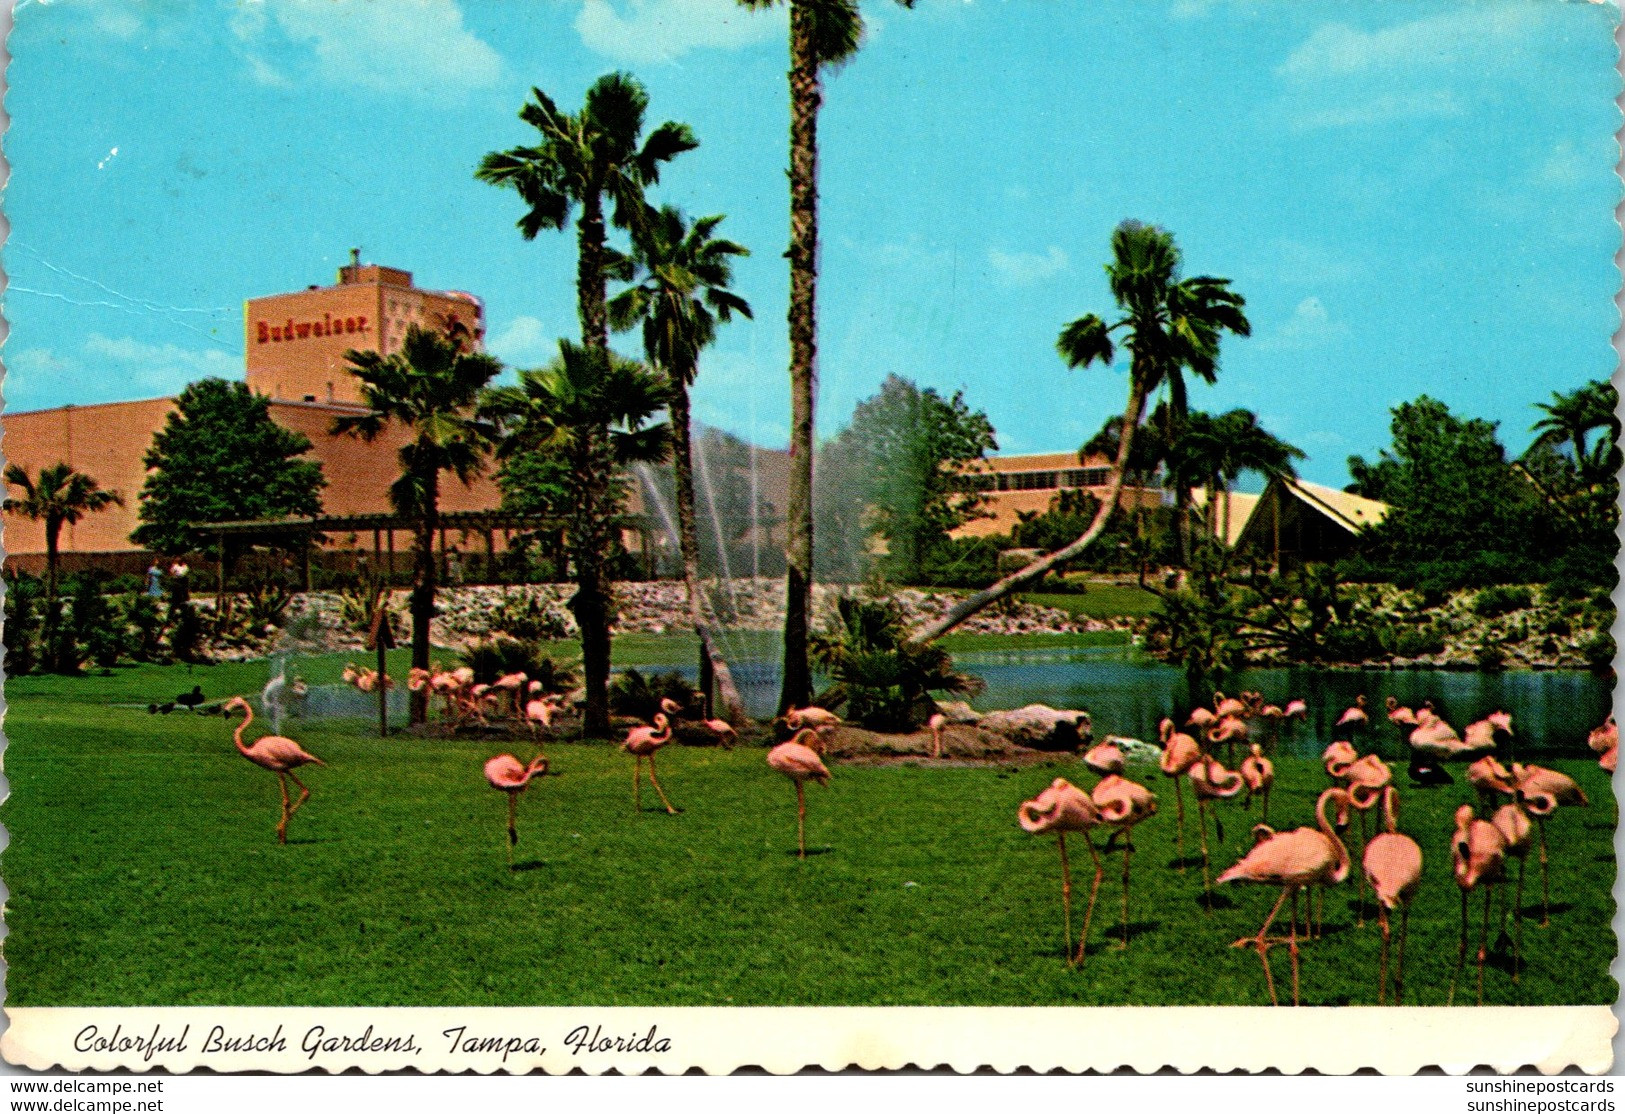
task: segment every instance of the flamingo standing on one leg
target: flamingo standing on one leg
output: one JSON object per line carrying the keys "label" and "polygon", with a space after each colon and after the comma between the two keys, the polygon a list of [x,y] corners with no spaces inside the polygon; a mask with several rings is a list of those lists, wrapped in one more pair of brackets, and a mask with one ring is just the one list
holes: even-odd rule
{"label": "flamingo standing on one leg", "polygon": [[1262,801],[1261,821],[1267,825],[1269,818],[1269,801],[1274,779],[1274,764],[1264,755],[1260,744],[1252,743],[1250,749],[1251,753],[1241,764],[1240,773],[1246,788],[1244,807],[1250,809],[1250,803],[1254,794],[1260,794]]}
{"label": "flamingo standing on one leg", "polygon": [[[1211,898],[1210,857],[1206,836],[1206,818],[1210,801],[1233,798],[1242,791],[1245,785],[1240,774],[1226,770],[1215,758],[1204,755],[1189,768],[1189,775],[1198,804],[1203,862],[1204,896]],[[1216,837],[1223,840],[1222,826],[1215,812]],[[1210,899],[1206,904],[1211,908]]]}
{"label": "flamingo standing on one leg", "polygon": [[[293,772],[298,767],[310,764],[327,765],[291,739],[275,735],[263,736],[250,745],[243,744],[243,733],[254,718],[251,704],[241,696],[234,696],[224,704],[223,711],[228,712],[241,709],[245,717],[235,730],[234,741],[237,749],[245,758],[277,774],[281,790],[281,818],[277,828],[278,843],[285,844],[287,827],[292,816],[309,799],[310,791]],[[300,788],[300,797],[291,806],[287,786],[289,777]]]}
{"label": "flamingo standing on one leg", "polygon": [[[1055,831],[1061,860],[1063,909],[1065,940],[1064,952],[1069,966],[1084,963],[1091,918],[1104,870],[1089,833],[1101,822],[1099,812],[1090,796],[1064,778],[1057,778],[1034,799],[1024,802],[1018,809],[1018,822],[1025,831],[1034,834]],[[1071,904],[1071,881],[1064,837],[1068,831],[1082,833],[1090,853],[1095,870],[1081,938],[1074,956],[1070,932]]]}
{"label": "flamingo standing on one leg", "polygon": [[[1521,805],[1514,802],[1502,806],[1491,815],[1490,822],[1503,837],[1506,855],[1518,861],[1518,871],[1511,908],[1514,924],[1514,951],[1512,979],[1515,984],[1518,980],[1518,966],[1523,953],[1521,897],[1527,858],[1533,843],[1533,828],[1530,818]],[[1503,911],[1501,932],[1505,932],[1505,915]]]}
{"label": "flamingo standing on one leg", "polygon": [[1163,773],[1175,781],[1178,822],[1178,852],[1180,873],[1184,871],[1184,814],[1182,794],[1182,780],[1193,765],[1202,758],[1202,748],[1190,734],[1175,732],[1173,720],[1165,717],[1159,724],[1159,733],[1163,751],[1159,766]]}
{"label": "flamingo standing on one leg", "polygon": [[511,754],[502,754],[489,759],[484,765],[484,774],[491,787],[507,794],[507,837],[506,844],[508,864],[511,870],[513,863],[513,849],[518,841],[516,822],[516,807],[518,795],[527,788],[532,778],[547,773],[549,762],[544,756],[538,755],[527,767]]}
{"label": "flamingo standing on one leg", "polygon": [[790,778],[795,783],[798,802],[798,857],[805,859],[804,821],[806,813],[804,791],[804,782],[811,780],[827,786],[831,775],[818,753],[823,743],[816,731],[809,728],[800,730],[794,738],[771,749],[766,759],[769,766]]}
{"label": "flamingo standing on one leg", "polygon": [[1296,894],[1306,886],[1322,886],[1343,882],[1350,869],[1350,858],[1325,812],[1331,802],[1346,807],[1347,791],[1336,786],[1323,790],[1315,805],[1318,828],[1301,827],[1290,832],[1266,834],[1241,860],[1218,877],[1219,884],[1242,881],[1281,887],[1282,892],[1256,937],[1246,937],[1236,941],[1233,947],[1255,946],[1263,966],[1272,1004],[1279,1005],[1268,960],[1268,929],[1290,896],[1294,905],[1289,941],[1292,964],[1294,1006],[1299,1003],[1299,955],[1296,930]]}
{"label": "flamingo standing on one leg", "polygon": [[1469,891],[1484,888],[1484,912],[1477,958],[1478,968],[1478,1004],[1483,1005],[1483,969],[1486,956],[1489,913],[1490,888],[1505,880],[1506,841],[1500,831],[1490,822],[1475,818],[1472,805],[1462,804],[1455,813],[1456,828],[1452,841],[1453,870],[1461,895],[1461,926],[1457,962],[1454,969],[1447,1005],[1452,1005],[1457,981],[1463,967],[1467,943]]}
{"label": "flamingo standing on one leg", "polygon": [[1356,696],[1356,703],[1344,711],[1336,722],[1336,727],[1345,727],[1352,731],[1364,730],[1369,721],[1369,714],[1367,698],[1363,693]]}
{"label": "flamingo standing on one leg", "polygon": [[941,758],[942,748],[942,735],[947,723],[947,717],[940,713],[935,713],[928,719],[928,725],[932,735],[932,745],[931,758]]}
{"label": "flamingo standing on one leg", "polygon": [[1394,1005],[1402,1005],[1403,965],[1409,907],[1420,886],[1423,862],[1421,849],[1414,840],[1397,831],[1398,794],[1395,787],[1388,783],[1381,790],[1383,829],[1366,844],[1362,857],[1363,874],[1371,886],[1377,902],[1382,941],[1380,960],[1378,1005],[1384,1004],[1388,979],[1391,929],[1390,916],[1396,908],[1400,911],[1401,921],[1397,954],[1393,967]]}
{"label": "flamingo standing on one leg", "polygon": [[643,758],[648,758],[651,782],[665,805],[668,814],[675,815],[678,811],[667,798],[658,780],[655,764],[655,753],[672,739],[672,726],[664,712],[653,715],[653,726],[639,726],[631,729],[621,747],[634,756],[634,795],[635,811],[641,812],[641,775]]}
{"label": "flamingo standing on one leg", "polygon": [[1524,806],[1537,825],[1539,835],[1543,898],[1543,916],[1541,928],[1549,925],[1548,851],[1544,822],[1561,806],[1588,806],[1588,798],[1573,779],[1559,772],[1535,765],[1512,763],[1511,773],[1517,801]]}
{"label": "flamingo standing on one leg", "polygon": [[1122,839],[1122,936],[1119,947],[1126,949],[1128,945],[1128,905],[1132,828],[1155,814],[1157,807],[1156,797],[1143,786],[1114,773],[1108,775],[1094,788],[1091,797],[1101,822],[1113,829],[1104,849],[1109,852],[1115,840]]}
{"label": "flamingo standing on one leg", "polygon": [[737,733],[733,726],[723,719],[712,718],[703,721],[703,726],[717,737],[724,749],[732,749],[737,737]]}
{"label": "flamingo standing on one leg", "polygon": [[[1245,746],[1249,739],[1250,731],[1239,716],[1223,716],[1207,729],[1206,736],[1210,744],[1224,744],[1226,748],[1226,760],[1232,764],[1235,760],[1235,749],[1237,742]],[[1233,699],[1229,703],[1236,703]]]}

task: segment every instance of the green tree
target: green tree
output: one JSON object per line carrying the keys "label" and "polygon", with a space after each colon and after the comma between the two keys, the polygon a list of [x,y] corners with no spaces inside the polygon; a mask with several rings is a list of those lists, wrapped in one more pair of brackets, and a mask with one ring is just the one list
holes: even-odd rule
{"label": "green tree", "polygon": [[[1553,402],[1533,404],[1547,415],[1530,428],[1539,434],[1534,446],[1557,448],[1567,445],[1572,456],[1573,466],[1583,483],[1609,482],[1614,479],[1620,467],[1617,444],[1621,423],[1614,413],[1619,399],[1617,391],[1607,380],[1596,380],[1566,394],[1553,391]],[[1588,449],[1587,438],[1599,429],[1603,433],[1594,446]]]}
{"label": "green tree", "polygon": [[825,449],[826,456],[841,458],[838,471],[852,482],[836,496],[857,508],[863,539],[875,534],[884,539],[887,553],[885,567],[889,577],[903,583],[918,583],[924,567],[954,529],[979,516],[986,497],[968,481],[974,464],[997,447],[993,427],[983,412],[970,410],[960,391],[948,398],[894,374],[887,377],[878,393],[857,405],[850,425]]}
{"label": "green tree", "polygon": [[1241,408],[1215,416],[1193,411],[1188,416],[1182,441],[1181,482],[1191,485],[1200,481],[1209,490],[1208,533],[1215,539],[1229,538],[1229,499],[1224,497],[1222,516],[1214,510],[1240,476],[1250,472],[1272,477],[1297,478],[1293,461],[1304,459],[1305,455],[1301,450],[1278,438],[1259,425],[1255,414]]}
{"label": "green tree", "polygon": [[[632,76],[616,72],[600,78],[588,91],[580,114],[564,114],[547,95],[535,87],[519,118],[539,132],[539,143],[487,154],[475,174],[480,180],[516,191],[528,208],[517,224],[524,238],[533,239],[542,230],[560,230],[577,209],[577,295],[583,347],[608,353],[607,279],[631,279],[630,260],[608,245],[604,203],[613,205],[609,219],[620,228],[640,228],[651,218],[643,190],[658,182],[661,165],[698,145],[687,125],[667,121],[641,139],[648,95]],[[596,425],[589,424],[575,430],[578,493],[570,539],[578,590],[570,603],[582,630],[585,686],[584,728],[588,735],[606,736],[609,729],[607,688],[610,652],[610,599],[603,560],[612,544],[610,527],[599,511],[614,504],[614,460]],[[608,356],[589,365],[612,367]]]}
{"label": "green tree", "polygon": [[[396,512],[414,521],[414,575],[410,606],[412,621],[411,665],[418,669],[430,668],[430,630],[439,580],[433,544],[439,527],[441,472],[448,472],[466,485],[482,472],[491,443],[489,428],[471,415],[483,389],[502,370],[499,361],[483,353],[467,352],[450,336],[411,325],[399,352],[386,356],[374,351],[350,350],[344,355],[359,382],[367,413],[341,416],[332,423],[332,433],[373,441],[389,427],[401,428],[409,438],[397,453],[402,475],[390,487],[390,501]],[[427,689],[414,693],[409,718],[414,725],[427,719]]]}
{"label": "green tree", "polygon": [[316,515],[322,511],[321,489],[326,485],[321,462],[301,458],[313,446],[305,435],[277,424],[270,416],[269,399],[250,391],[246,384],[211,377],[185,387],[142,460],[150,473],[141,491],[138,526],[131,536],[135,542],[164,554],[211,553],[230,567],[236,552],[214,553],[216,539],[193,528],[193,523]]}
{"label": "green tree", "polygon": [[[603,571],[619,538],[617,519],[629,488],[623,470],[635,464],[663,462],[670,443],[666,423],[650,424],[650,419],[665,407],[670,396],[666,380],[643,365],[598,347],[579,347],[561,339],[560,357],[545,369],[521,371],[519,384],[487,390],[480,411],[498,427],[498,457],[542,449],[557,453],[569,462],[570,503],[569,530],[579,578],[583,561]],[[589,602],[584,588],[570,601],[582,637],[585,690],[584,733],[599,737],[608,736],[608,597]]]}
{"label": "green tree", "polygon": [[735,312],[750,318],[750,305],[731,290],[733,258],[749,254],[747,249],[732,241],[712,237],[723,216],[701,217],[690,226],[678,210],[667,205],[651,216],[632,238],[639,281],[609,302],[610,324],[618,331],[641,325],[643,347],[651,366],[664,373],[669,386],[677,519],[689,612],[723,701],[725,718],[741,723],[747,714],[718,645],[713,623],[707,613],[700,576],[689,390],[697,375],[700,352],[715,340],[717,322],[729,322]]}
{"label": "green tree", "polygon": [[1118,450],[1105,497],[1088,530],[1073,542],[963,600],[942,617],[914,634],[916,642],[936,638],[978,611],[1075,558],[1097,539],[1114,512],[1147,398],[1166,382],[1170,388],[1170,405],[1184,406],[1183,370],[1210,382],[1216,378],[1222,333],[1248,335],[1251,327],[1243,312],[1244,298],[1230,289],[1229,280],[1204,276],[1182,279],[1180,253],[1170,232],[1135,221],[1124,221],[1112,234],[1113,261],[1106,266],[1110,289],[1123,315],[1110,324],[1096,314],[1084,315],[1063,327],[1056,348],[1070,368],[1113,363],[1119,346],[1130,352],[1128,400],[1119,425]]}
{"label": "green tree", "polygon": [[[792,407],[786,541],[787,593],[781,711],[810,702],[812,691],[809,645],[813,560],[813,468],[818,244],[817,127],[822,98],[822,70],[842,64],[858,51],[865,31],[857,0],[789,0],[789,72],[790,120],[789,148],[790,240],[788,252],[790,283],[788,318]],[[775,6],[780,0],[738,0],[745,7],[758,10]],[[911,7],[914,0],[898,0],[904,7]]]}
{"label": "green tree", "polygon": [[8,464],[3,472],[6,485],[22,489],[21,498],[7,495],[2,504],[4,511],[43,523],[46,543],[46,622],[51,623],[57,600],[60,534],[63,526],[75,524],[88,514],[123,505],[122,495],[115,491],[103,491],[93,477],[77,471],[67,464],[59,462],[41,468],[36,479],[18,464]]}

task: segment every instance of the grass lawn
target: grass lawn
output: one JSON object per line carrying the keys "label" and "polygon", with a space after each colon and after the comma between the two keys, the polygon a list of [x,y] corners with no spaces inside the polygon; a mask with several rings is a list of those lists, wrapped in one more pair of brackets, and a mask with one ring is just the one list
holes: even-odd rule
{"label": "grass lawn", "polygon": [[[755,751],[669,748],[660,757],[662,780],[683,815],[631,811],[630,759],[609,746],[553,745],[556,771],[520,799],[519,870],[504,866],[504,800],[484,784],[480,767],[502,744],[370,737],[366,721],[293,722],[288,731],[331,766],[303,771],[315,794],[278,847],[276,778],[233,753],[228,720],[180,713],[158,718],[132,706],[202,685],[210,697],[259,687],[262,664],[125,669],[108,678],[19,678],[8,683],[7,803],[8,989],[13,1005],[1266,1004],[1257,955],[1228,945],[1258,929],[1276,891],[1227,886],[1212,913],[1202,910],[1200,862],[1176,872],[1173,787],[1159,774],[1141,775],[1161,797],[1162,811],[1136,832],[1128,952],[1107,942],[1119,919],[1118,854],[1109,857],[1084,971],[1064,966],[1055,840],[1021,832],[1015,808],[1058,775],[1093,783],[1074,761],[1024,768],[836,766],[830,788],[809,787],[808,859],[795,858],[794,791]],[[1524,892],[1526,967],[1516,988],[1503,964],[1486,972],[1487,1003],[1612,1003],[1613,796],[1595,762],[1554,763],[1579,779],[1594,803],[1551,821],[1553,922],[1539,928],[1539,869],[1533,861]],[[1453,808],[1470,794],[1463,785],[1404,794],[1402,826],[1424,844],[1427,878],[1411,918],[1406,984],[1414,1003],[1443,1004],[1454,959],[1460,906],[1446,851]],[[1305,1004],[1372,1003],[1380,937],[1374,921],[1355,927],[1353,880],[1327,897],[1325,938],[1302,946]],[[1283,760],[1271,816],[1282,827],[1305,823],[1324,776],[1311,763]],[[1252,818],[1228,803],[1215,872],[1244,852]],[[1088,889],[1087,851],[1072,839],[1076,931]],[[303,664],[318,682],[343,665],[341,655]],[[1274,955],[1278,984],[1290,985],[1285,949]],[[1186,850],[1197,847],[1191,813]],[[1471,1003],[1471,955],[1463,983]]]}
{"label": "grass lawn", "polygon": [[1028,592],[1019,594],[1020,601],[1034,605],[1059,609],[1069,614],[1098,619],[1117,617],[1141,618],[1151,614],[1157,609],[1160,599],[1156,594],[1136,586],[1090,581],[1085,593],[1062,593]]}

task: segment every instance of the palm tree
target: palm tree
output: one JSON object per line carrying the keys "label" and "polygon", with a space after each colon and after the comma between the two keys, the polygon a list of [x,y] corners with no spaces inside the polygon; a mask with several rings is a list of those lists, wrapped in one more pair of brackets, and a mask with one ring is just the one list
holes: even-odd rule
{"label": "palm tree", "polygon": [[[1303,452],[1259,426],[1255,414],[1241,408],[1215,416],[1197,411],[1189,413],[1174,452],[1167,459],[1171,481],[1189,488],[1203,483],[1209,491],[1206,530],[1214,540],[1229,537],[1230,513],[1228,494],[1234,482],[1245,472],[1257,472],[1269,477],[1297,478],[1292,461],[1305,458]],[[1150,424],[1155,424],[1159,415],[1153,414]],[[1219,507],[1223,497],[1222,523]]]}
{"label": "palm tree", "polygon": [[1247,336],[1251,328],[1242,310],[1244,298],[1229,289],[1229,280],[1205,276],[1180,279],[1180,253],[1170,232],[1132,220],[1119,224],[1112,236],[1113,261],[1106,266],[1110,289],[1123,315],[1110,325],[1096,314],[1085,315],[1063,327],[1056,348],[1070,368],[1113,362],[1119,345],[1130,352],[1128,400],[1119,427],[1118,450],[1105,497],[1089,528],[1075,541],[961,601],[944,616],[916,633],[911,641],[921,642],[936,638],[976,612],[1078,556],[1104,530],[1117,502],[1147,397],[1164,384],[1170,385],[1170,405],[1184,404],[1183,371],[1188,370],[1211,383],[1217,374],[1220,339],[1224,330]]}
{"label": "palm tree", "polygon": [[[500,362],[487,354],[464,351],[454,337],[411,326],[400,351],[386,357],[375,351],[347,351],[345,357],[361,384],[361,396],[369,412],[339,417],[332,422],[331,433],[372,441],[391,423],[405,429],[411,437],[398,453],[402,472],[388,492],[395,511],[414,520],[414,576],[410,607],[412,619],[411,665],[422,670],[430,666],[430,627],[434,613],[438,574],[433,545],[438,530],[441,472],[449,472],[466,485],[483,471],[491,441],[488,426],[471,415],[483,389],[501,370]],[[413,693],[409,720],[414,724],[426,721],[427,690]]]}
{"label": "palm tree", "polygon": [[44,523],[46,549],[46,613],[48,621],[54,614],[58,583],[60,533],[63,526],[76,524],[86,514],[125,504],[119,492],[101,490],[97,480],[60,462],[42,467],[36,481],[18,464],[8,464],[3,472],[6,484],[22,489],[22,498],[7,496],[3,502],[3,511]]}
{"label": "palm tree", "polygon": [[[569,530],[578,572],[585,561],[602,570],[619,539],[616,517],[627,489],[623,470],[635,464],[663,462],[670,441],[665,423],[647,424],[671,397],[665,378],[602,347],[579,347],[561,339],[560,356],[547,369],[521,371],[519,385],[493,388],[485,393],[480,413],[497,424],[499,458],[539,448],[558,452],[571,463],[570,480],[574,487]],[[571,602],[582,637],[584,694],[583,729],[588,736],[608,736],[609,619],[607,606],[583,606],[584,589]]]}
{"label": "palm tree", "polygon": [[[1619,419],[1615,415],[1618,393],[1607,380],[1597,380],[1589,383],[1568,394],[1553,392],[1553,402],[1533,404],[1547,415],[1530,428],[1539,434],[1534,444],[1555,447],[1568,443],[1572,448],[1576,470],[1584,482],[1593,483],[1609,479],[1617,469],[1617,462],[1613,459],[1620,429]],[[1606,431],[1593,451],[1588,451],[1587,436],[1598,428]]]}
{"label": "palm tree", "polygon": [[[813,447],[816,335],[816,289],[818,253],[817,124],[822,97],[820,71],[848,60],[860,47],[865,27],[856,0],[789,0],[790,108],[789,180],[791,237],[788,253],[791,283],[788,314],[792,406],[787,518],[787,599],[781,711],[811,701],[812,677],[808,655],[813,555]],[[738,0],[749,9],[774,7],[780,0]],[[904,7],[912,7],[913,0],[898,0]]]}
{"label": "palm tree", "polygon": [[[565,114],[538,88],[519,116],[541,134],[539,144],[486,154],[475,175],[480,180],[517,191],[527,208],[517,225],[527,240],[545,229],[562,230],[572,211],[579,209],[577,289],[582,346],[608,352],[607,278],[630,279],[630,261],[607,245],[604,202],[612,203],[611,221],[620,228],[640,228],[650,215],[643,190],[658,182],[661,165],[698,145],[687,125],[666,121],[641,140],[648,97],[642,86],[628,74],[612,73],[592,84],[579,115]],[[609,530],[601,518],[613,504],[614,456],[600,443],[599,427],[589,424],[576,432],[579,492],[570,539],[578,592],[570,602],[582,631],[586,698],[584,728],[590,736],[608,733],[607,685],[610,651],[610,601],[603,562]]]}
{"label": "palm tree", "polygon": [[650,364],[665,374],[669,384],[677,516],[690,615],[723,700],[725,717],[736,722],[744,718],[744,709],[727,664],[717,648],[712,626],[706,618],[699,571],[692,453],[689,388],[696,377],[699,352],[714,341],[717,321],[729,322],[735,312],[751,317],[749,304],[727,288],[732,280],[732,257],[747,255],[749,250],[732,241],[711,238],[723,216],[702,217],[689,226],[679,211],[669,206],[654,214],[640,234],[634,236],[634,258],[643,278],[608,304],[610,325],[620,332],[641,323],[644,348]]}

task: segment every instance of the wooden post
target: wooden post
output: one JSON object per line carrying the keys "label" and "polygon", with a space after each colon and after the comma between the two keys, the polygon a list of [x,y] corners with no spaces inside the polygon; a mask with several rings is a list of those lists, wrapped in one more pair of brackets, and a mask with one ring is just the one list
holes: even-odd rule
{"label": "wooden post", "polygon": [[369,636],[377,651],[377,682],[380,737],[387,737],[387,696],[388,690],[387,651],[393,644],[393,637],[387,615],[387,602],[390,590],[386,587],[379,591],[375,599],[374,615]]}

